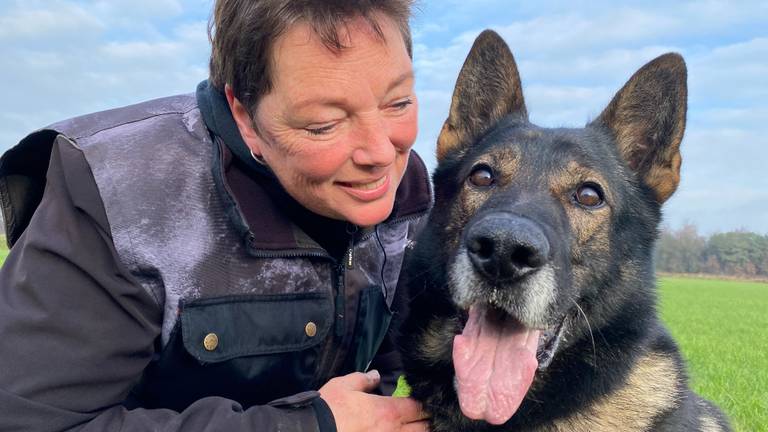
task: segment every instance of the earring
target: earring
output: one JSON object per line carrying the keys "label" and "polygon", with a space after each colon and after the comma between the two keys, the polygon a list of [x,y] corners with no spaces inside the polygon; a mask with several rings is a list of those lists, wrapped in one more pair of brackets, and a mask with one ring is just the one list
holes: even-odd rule
{"label": "earring", "polygon": [[266,162],[262,156],[254,154],[253,150],[249,148],[249,151],[252,157],[255,161],[261,165],[266,166],[267,166]]}

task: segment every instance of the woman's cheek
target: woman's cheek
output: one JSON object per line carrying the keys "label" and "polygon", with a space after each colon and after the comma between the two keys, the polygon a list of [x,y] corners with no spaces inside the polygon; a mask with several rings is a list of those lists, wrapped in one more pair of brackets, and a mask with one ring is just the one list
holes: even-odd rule
{"label": "woman's cheek", "polygon": [[312,183],[320,183],[332,179],[337,172],[343,167],[348,157],[345,153],[345,147],[338,142],[333,145],[325,145],[319,146],[297,153],[293,156],[291,165],[308,181]]}
{"label": "woman's cheek", "polygon": [[414,144],[417,137],[418,129],[418,124],[417,107],[415,102],[408,113],[401,117],[393,120],[391,128],[391,134],[390,138],[393,144],[399,149],[404,151],[410,149]]}

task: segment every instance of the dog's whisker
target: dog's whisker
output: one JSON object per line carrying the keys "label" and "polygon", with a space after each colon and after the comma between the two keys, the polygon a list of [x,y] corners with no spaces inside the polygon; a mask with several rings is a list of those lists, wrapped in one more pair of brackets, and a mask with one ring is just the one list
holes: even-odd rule
{"label": "dog's whisker", "polygon": [[431,265],[424,267],[422,271],[412,273],[411,277],[414,279],[420,278],[431,273],[435,270],[440,268],[443,265],[439,262],[436,262]]}
{"label": "dog's whisker", "polygon": [[592,346],[593,354],[596,368],[597,366],[597,357],[596,346],[594,337],[590,322],[586,314],[575,299],[571,298],[572,303],[576,306],[577,309],[583,317],[587,326],[589,333]]}
{"label": "dog's whisker", "polygon": [[540,404],[544,403],[544,401],[538,399],[529,394],[526,394],[525,398],[523,399]]}

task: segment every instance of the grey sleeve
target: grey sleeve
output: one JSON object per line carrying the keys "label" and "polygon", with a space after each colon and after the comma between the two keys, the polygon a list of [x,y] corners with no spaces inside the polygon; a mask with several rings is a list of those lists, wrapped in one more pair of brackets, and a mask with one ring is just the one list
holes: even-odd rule
{"label": "grey sleeve", "polygon": [[162,321],[162,309],[146,291],[134,281],[119,260],[112,241],[107,220],[97,188],[82,152],[63,139],[57,139],[52,152],[44,195],[28,227],[14,246],[0,272],[0,431],[223,431],[279,430],[292,431],[336,430],[326,404],[315,394],[301,395],[245,410],[235,401],[214,397],[201,399],[180,413],[169,410],[124,409],[122,403],[152,357]]}

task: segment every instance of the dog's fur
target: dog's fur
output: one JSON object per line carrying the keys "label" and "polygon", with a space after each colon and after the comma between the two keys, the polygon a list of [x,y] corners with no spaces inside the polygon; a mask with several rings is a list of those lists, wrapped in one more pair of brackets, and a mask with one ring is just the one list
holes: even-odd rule
{"label": "dog's fur", "polygon": [[[687,102],[686,67],[679,54],[662,55],[637,71],[598,117],[582,129],[544,129],[529,123],[515,60],[504,41],[491,30],[478,36],[458,78],[449,115],[438,140],[438,166],[433,175],[436,200],[433,211],[407,265],[407,318],[401,326],[399,343],[412,396],[423,403],[431,418],[432,431],[717,431],[730,430],[726,419],[716,407],[694,394],[687,386],[685,367],[675,343],[657,317],[652,252],[660,217],[660,208],[678,186],[681,160],[679,147],[684,132]],[[454,338],[461,333],[471,304],[493,311],[499,324],[542,329],[537,371],[520,407],[501,427],[466,417],[456,395],[458,383],[453,361]],[[474,257],[482,248],[471,244],[478,230],[498,242],[513,240],[524,246],[512,263],[505,262],[509,249]],[[605,203],[592,206],[595,192]]]}

